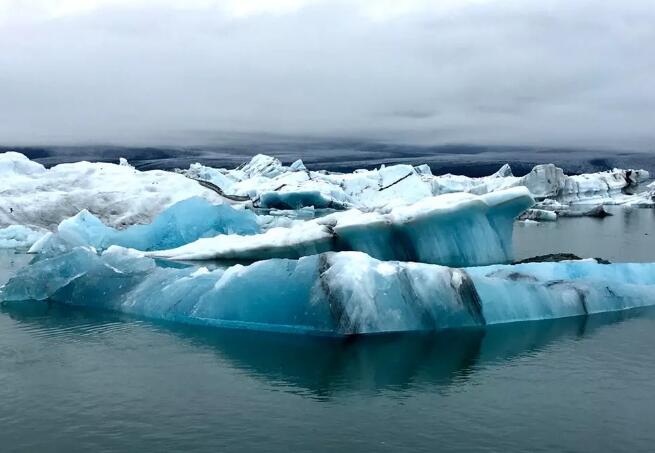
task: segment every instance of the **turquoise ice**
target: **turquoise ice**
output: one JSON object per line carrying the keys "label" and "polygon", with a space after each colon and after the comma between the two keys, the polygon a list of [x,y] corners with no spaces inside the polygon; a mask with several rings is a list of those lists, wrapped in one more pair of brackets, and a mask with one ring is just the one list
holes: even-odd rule
{"label": "turquoise ice", "polygon": [[629,264],[600,264],[592,260],[568,262],[457,268],[410,262],[380,261],[360,252],[325,253],[297,259],[270,259],[246,266],[236,265],[225,268],[165,267],[135,251],[113,246],[101,254],[88,247],[77,247],[61,255],[41,258],[21,271],[0,289],[0,301],[26,303],[45,300],[72,305],[113,310],[153,318],[188,323],[262,330],[301,332],[326,335],[342,335],[434,330],[585,315],[655,305],[655,263]]}
{"label": "turquoise ice", "polygon": [[90,245],[102,251],[112,245],[116,245],[143,250],[158,250],[181,246],[201,238],[214,236],[220,234],[233,234],[248,235],[258,233],[260,230],[254,214],[248,211],[235,209],[227,205],[214,205],[199,197],[193,197],[174,204],[159,215],[150,224],[129,226],[125,229],[120,230],[107,226],[98,218],[85,209],[75,216],[60,222],[56,233],[46,236],[32,247],[31,252],[63,251],[77,245]]}

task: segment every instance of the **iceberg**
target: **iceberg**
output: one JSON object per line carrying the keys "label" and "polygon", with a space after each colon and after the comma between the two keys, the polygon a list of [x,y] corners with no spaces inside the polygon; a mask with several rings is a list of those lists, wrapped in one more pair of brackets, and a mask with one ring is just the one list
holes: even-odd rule
{"label": "iceberg", "polygon": [[[561,169],[552,164],[537,165],[527,175],[520,177],[514,176],[509,165],[505,164],[495,173],[489,176],[477,178],[451,174],[433,175],[428,165],[413,166],[405,164],[386,166],[371,170],[357,170],[352,173],[341,173],[307,170],[301,162],[286,167],[278,160],[269,156],[257,155],[244,166],[233,170],[213,168],[195,164],[180,172],[192,178],[206,180],[220,187],[223,191],[257,200],[270,197],[271,207],[286,206],[302,207],[313,206],[317,208],[332,206],[336,209],[353,207],[364,210],[377,210],[400,204],[412,204],[424,198],[454,192],[465,192],[479,195],[518,186],[527,187],[537,200],[555,199],[567,204],[590,201],[597,203],[624,204],[636,198],[623,192],[647,180],[650,176],[647,171],[615,169],[603,172],[569,176]],[[287,197],[292,203],[284,202]],[[261,207],[269,203],[267,199]]]}
{"label": "iceberg", "polygon": [[49,233],[34,244],[28,252],[33,253],[55,253],[67,250],[79,245],[88,245],[100,250],[107,249],[110,245],[115,245],[147,251],[177,247],[194,241],[200,238],[214,236],[218,234],[233,235],[248,235],[258,233],[260,229],[255,215],[247,211],[234,209],[228,205],[214,205],[201,198],[193,197],[174,204],[156,217],[151,224],[133,225],[122,230],[107,226],[97,217],[85,210],[59,224],[55,234]]}
{"label": "iceberg", "polygon": [[576,316],[655,305],[655,263],[623,264],[601,264],[593,260],[497,265],[461,269],[429,264],[378,260],[360,252],[332,252],[293,260],[275,259],[211,270],[205,267],[161,267],[153,260],[136,251],[113,246],[99,254],[91,247],[77,247],[63,254],[41,258],[21,270],[0,289],[0,301],[5,304],[44,300],[71,305],[113,310],[151,318],[212,326],[341,336],[388,332],[427,331]]}
{"label": "iceberg", "polygon": [[519,220],[542,221],[556,221],[559,215],[554,211],[539,209],[529,209],[518,217]]}
{"label": "iceberg", "polygon": [[120,228],[134,224],[150,223],[163,210],[179,201],[193,197],[201,197],[214,204],[226,202],[225,198],[180,174],[161,170],[139,171],[128,165],[82,162],[61,164],[48,169],[16,152],[0,153],[0,225],[28,225],[52,230],[62,221],[77,214],[85,209],[97,217],[108,226]]}
{"label": "iceberg", "polygon": [[507,163],[494,175],[478,178],[447,174],[435,176],[427,165],[416,166],[401,164],[344,173],[308,170],[300,160],[286,167],[278,159],[258,154],[244,165],[234,169],[211,168],[195,163],[187,169],[174,172],[156,170],[139,172],[123,159],[120,164],[80,162],[57,165],[49,169],[17,152],[0,153],[0,227],[11,225],[26,225],[53,230],[62,221],[85,209],[108,226],[120,229],[130,225],[151,223],[157,215],[177,202],[192,197],[201,197],[212,203],[240,204],[255,208],[285,210],[307,208],[341,210],[356,209],[366,212],[386,212],[400,206],[408,206],[439,195],[461,192],[482,195],[517,187],[526,187],[537,200],[557,200],[567,205],[574,203],[610,203],[649,207],[655,205],[652,198],[632,189],[650,177],[646,171],[614,169],[606,172],[568,176],[559,168],[551,164],[535,166],[529,174],[522,177],[515,176]]}
{"label": "iceberg", "polygon": [[353,210],[337,213],[285,227],[272,228],[258,235],[219,235],[212,238],[205,238],[177,248],[150,252],[147,256],[177,260],[208,260],[212,259],[253,260],[275,258],[294,258],[329,251],[362,251],[378,259],[412,261],[457,266],[466,266],[508,262],[512,260],[512,227],[514,218],[535,203],[526,188],[518,187],[480,196],[464,193],[456,193],[422,199],[412,205],[393,208],[386,214]]}

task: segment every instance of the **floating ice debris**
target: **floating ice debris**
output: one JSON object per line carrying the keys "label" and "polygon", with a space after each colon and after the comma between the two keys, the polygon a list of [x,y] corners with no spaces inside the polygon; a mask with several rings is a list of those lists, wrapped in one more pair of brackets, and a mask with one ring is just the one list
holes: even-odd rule
{"label": "floating ice debris", "polygon": [[101,220],[85,210],[73,217],[60,222],[56,233],[50,233],[32,246],[29,253],[58,253],[80,245],[88,245],[100,250],[107,249],[111,244],[142,250],[155,250],[181,246],[201,238],[214,236],[218,234],[233,235],[246,235],[258,233],[260,229],[254,214],[243,210],[237,210],[227,205],[214,205],[201,198],[194,197],[176,203],[157,216],[152,223],[144,225],[134,225],[122,230],[106,226]]}
{"label": "floating ice debris", "polygon": [[480,196],[464,193],[456,193],[422,199],[413,205],[396,207],[386,214],[351,210],[292,225],[288,228],[272,228],[262,234],[250,236],[224,235],[204,239],[170,250],[151,252],[147,256],[180,260],[233,259],[250,260],[276,258],[292,258],[334,250],[352,250],[363,251],[376,258],[433,263],[456,266],[466,266],[508,262],[512,260],[512,226],[514,218],[534,203],[526,188],[518,187]]}
{"label": "floating ice debris", "polygon": [[523,213],[517,218],[520,220],[545,221],[556,221],[558,216],[556,212],[547,210],[537,209],[529,209]]}
{"label": "floating ice debris", "polygon": [[49,300],[65,304],[115,310],[148,317],[190,323],[229,327],[337,335],[441,329],[574,316],[627,309],[655,304],[655,264],[600,264],[592,260],[505,265],[460,269],[417,263],[379,261],[361,252],[326,253],[294,260],[278,259],[263,261],[247,266],[237,265],[224,269],[158,267],[154,261],[134,251],[112,246],[99,256],[92,248],[78,247],[64,254],[43,259],[24,268],[0,289],[0,301]]}

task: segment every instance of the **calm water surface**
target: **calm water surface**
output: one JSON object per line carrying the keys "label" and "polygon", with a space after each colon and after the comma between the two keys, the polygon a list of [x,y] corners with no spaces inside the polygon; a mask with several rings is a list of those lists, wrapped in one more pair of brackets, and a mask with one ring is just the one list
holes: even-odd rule
{"label": "calm water surface", "polygon": [[[653,309],[427,335],[379,336],[346,341],[201,328],[152,322],[110,313],[77,310],[42,303],[18,308],[0,308],[0,443],[3,451],[258,451],[267,452],[310,451],[581,451],[652,451],[655,441],[655,313]],[[562,251],[623,261],[653,260],[654,210],[619,211],[609,219],[564,219],[556,223],[516,227],[517,257]],[[30,257],[0,254],[0,283]]]}

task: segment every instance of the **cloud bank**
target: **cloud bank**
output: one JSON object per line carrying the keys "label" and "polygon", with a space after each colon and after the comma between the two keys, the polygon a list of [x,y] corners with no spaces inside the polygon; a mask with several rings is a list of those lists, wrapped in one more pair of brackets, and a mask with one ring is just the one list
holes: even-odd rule
{"label": "cloud bank", "polygon": [[64,144],[85,143],[202,145],[238,137],[283,136],[367,139],[417,144],[468,143],[655,149],[655,9],[649,0],[607,1],[464,1],[452,2],[410,1],[183,1],[110,0],[8,1],[0,5],[0,144]]}

